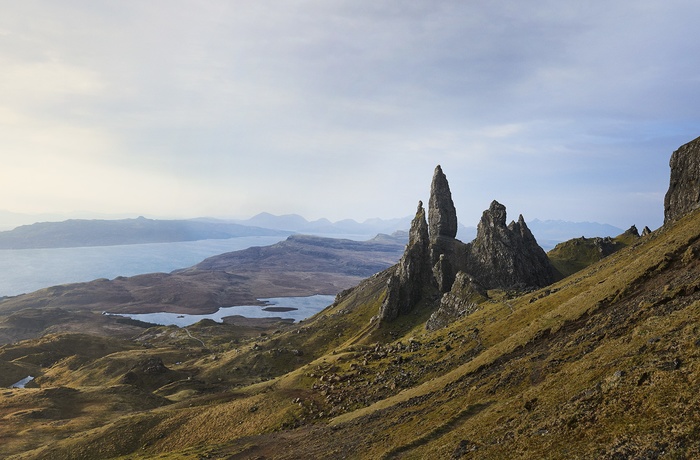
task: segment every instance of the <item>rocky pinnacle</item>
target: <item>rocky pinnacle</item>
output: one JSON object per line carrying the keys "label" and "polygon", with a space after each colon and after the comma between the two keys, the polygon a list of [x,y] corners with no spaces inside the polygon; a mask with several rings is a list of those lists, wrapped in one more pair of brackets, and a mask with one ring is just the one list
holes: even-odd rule
{"label": "rocky pinnacle", "polygon": [[380,322],[393,320],[400,314],[407,314],[420,299],[424,286],[431,284],[431,278],[432,274],[429,262],[429,251],[428,230],[423,203],[419,201],[416,213],[409,232],[409,242],[401,259],[397,265],[395,273],[389,279],[387,289],[387,295],[380,310]]}
{"label": "rocky pinnacle", "polygon": [[435,169],[431,186],[428,221],[430,238],[434,239],[440,236],[455,238],[457,233],[457,221],[456,210],[452,198],[448,182],[446,177],[439,164]]}

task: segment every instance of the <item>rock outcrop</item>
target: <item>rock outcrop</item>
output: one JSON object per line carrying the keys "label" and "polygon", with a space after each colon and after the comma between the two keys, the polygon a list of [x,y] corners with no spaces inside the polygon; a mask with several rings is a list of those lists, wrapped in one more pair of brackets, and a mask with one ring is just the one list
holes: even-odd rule
{"label": "rock outcrop", "polygon": [[526,224],[521,214],[517,222],[512,222],[506,227],[506,207],[494,200],[488,210],[484,211],[477,228],[477,237],[471,244],[468,262],[468,270],[481,284],[490,288],[523,288],[542,287],[552,283],[555,278],[555,273],[543,249],[537,244],[536,240]]}
{"label": "rock outcrop", "polygon": [[[412,223],[408,246],[388,282],[386,296],[379,313],[380,324],[412,311],[421,301],[433,302],[433,309],[440,305],[429,327],[441,327],[452,319],[469,313],[476,302],[486,298],[486,289],[521,289],[542,287],[552,283],[555,278],[555,272],[546,255],[528,228],[521,215],[518,221],[506,226],[506,208],[495,200],[484,214],[478,226],[477,237],[472,243],[466,244],[456,239],[457,217],[448,182],[439,164],[432,179],[428,222],[421,201]],[[480,296],[472,297],[469,292],[477,292]]]}
{"label": "rock outcrop", "polygon": [[682,146],[673,153],[670,160],[671,175],[669,188],[665,196],[664,207],[664,224],[674,221],[700,206],[700,137]]}
{"label": "rock outcrop", "polygon": [[430,242],[430,263],[433,268],[433,276],[439,292],[444,293],[450,290],[457,273],[465,264],[466,245],[460,241],[456,239],[458,224],[457,216],[448,181],[439,164],[435,169],[431,185],[428,222]]}
{"label": "rock outcrop", "polygon": [[451,289],[450,292],[444,294],[440,301],[440,305],[436,311],[432,313],[426,324],[426,329],[431,330],[436,330],[445,327],[460,318],[468,315],[477,310],[479,304],[488,299],[487,291],[480,285],[469,275],[464,272],[459,272]]}
{"label": "rock outcrop", "polygon": [[423,203],[419,201],[418,207],[409,232],[409,241],[405,251],[388,283],[387,295],[380,310],[380,321],[390,321],[394,319],[400,314],[404,314],[410,311],[421,299],[423,290],[432,284],[432,272],[430,264],[429,235]]}

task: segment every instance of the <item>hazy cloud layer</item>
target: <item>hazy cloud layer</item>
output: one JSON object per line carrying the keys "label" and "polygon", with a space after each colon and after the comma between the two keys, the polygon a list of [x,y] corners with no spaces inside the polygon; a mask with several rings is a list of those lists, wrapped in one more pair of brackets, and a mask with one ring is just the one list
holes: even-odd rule
{"label": "hazy cloud layer", "polygon": [[695,1],[516,2],[500,1],[147,1],[92,2],[75,0],[10,2],[0,16],[0,125],[0,209],[24,212],[90,210],[98,212],[132,212],[150,215],[244,217],[263,211],[336,219],[403,216],[413,213],[418,198],[426,201],[433,167],[440,162],[449,178],[461,221],[472,226],[493,198],[505,203],[513,217],[599,221],[619,225],[660,225],[671,151],[699,135],[700,37],[696,23],[700,7]]}

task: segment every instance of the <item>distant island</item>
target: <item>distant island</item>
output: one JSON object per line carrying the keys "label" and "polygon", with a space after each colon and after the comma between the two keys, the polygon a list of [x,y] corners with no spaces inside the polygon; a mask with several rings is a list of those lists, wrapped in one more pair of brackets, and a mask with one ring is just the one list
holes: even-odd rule
{"label": "distant island", "polygon": [[139,217],[134,219],[100,220],[73,219],[60,222],[44,222],[21,226],[9,231],[0,232],[0,249],[61,248],[136,244],[193,241],[208,239],[224,239],[248,236],[287,236],[294,232],[248,226],[234,223],[193,220],[156,220]]}

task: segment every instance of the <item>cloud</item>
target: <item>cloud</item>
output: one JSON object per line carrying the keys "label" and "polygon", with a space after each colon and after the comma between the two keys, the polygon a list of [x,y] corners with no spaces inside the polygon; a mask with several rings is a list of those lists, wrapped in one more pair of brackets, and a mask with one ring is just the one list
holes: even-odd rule
{"label": "cloud", "polygon": [[[306,213],[307,217],[354,218],[411,215],[419,198],[425,201],[433,166],[442,162],[466,220],[474,218],[496,197],[530,217],[599,220],[614,218],[616,206],[626,205],[648,220],[661,213],[659,197],[666,185],[668,155],[674,149],[698,135],[698,32],[694,22],[700,7],[691,1],[588,2],[582,5],[543,0],[535,2],[438,1],[394,2],[300,0],[285,2],[168,1],[103,3],[76,0],[58,3],[45,1],[18,2],[4,9],[0,24],[0,122],[3,162],[10,164],[22,156],[49,185],[47,164],[83,188],[69,187],[58,195],[48,186],[35,188],[33,206],[62,207],[83,206],[132,208],[137,213],[179,212],[186,214],[246,215],[261,211]],[[135,178],[129,192],[115,193],[100,184],[121,183],[130,175]],[[23,200],[5,198],[0,207],[18,210]],[[0,186],[0,196],[9,196],[9,185]],[[81,177],[101,177],[101,181],[83,182]],[[585,206],[589,196],[597,205]]]}

